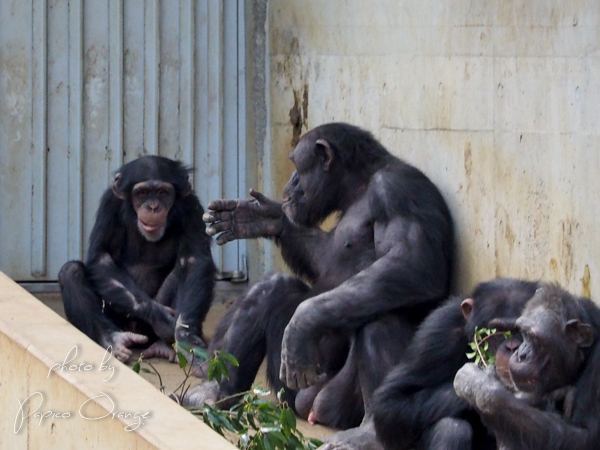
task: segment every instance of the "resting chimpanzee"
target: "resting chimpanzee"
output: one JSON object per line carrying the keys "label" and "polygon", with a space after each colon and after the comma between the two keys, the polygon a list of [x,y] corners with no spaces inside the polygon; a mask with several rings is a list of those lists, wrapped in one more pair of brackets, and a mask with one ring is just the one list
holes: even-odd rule
{"label": "resting chimpanzee", "polygon": [[506,388],[491,366],[483,370],[472,364],[468,364],[458,371],[454,383],[457,394],[478,411],[484,424],[496,436],[500,449],[590,450],[600,448],[600,309],[588,299],[577,298],[555,285],[543,285],[527,304],[524,313],[515,321],[494,321],[498,328],[520,333],[523,341],[510,358],[508,368],[510,378],[507,382],[517,390],[516,394]]}
{"label": "resting chimpanzee", "polygon": [[210,250],[210,239],[205,232],[205,225],[202,219],[203,210],[188,181],[188,171],[181,163],[157,156],[145,156],[123,166],[115,176],[113,185],[103,195],[91,235],[86,265],[79,261],[69,261],[58,273],[67,319],[103,347],[111,345],[116,357],[124,361],[131,356],[130,347],[158,339],[144,354],[147,358],[157,356],[172,359],[175,351],[167,343],[183,341],[195,346],[205,346],[202,335],[202,323],[211,304],[215,269]]}
{"label": "resting chimpanzee", "polygon": [[[206,231],[211,235],[221,233],[216,242],[222,244],[235,239],[263,237],[274,239],[291,269],[310,284],[293,276],[278,274],[259,282],[229,310],[219,326],[211,346],[232,353],[239,361],[239,368],[232,368],[230,380],[224,382],[212,393],[210,383],[203,384],[188,396],[188,403],[198,404],[214,395],[222,398],[249,388],[266,353],[268,382],[277,390],[284,384],[293,390],[308,388],[296,400],[297,409],[310,420],[341,428],[358,425],[364,413],[363,396],[366,401],[390,368],[400,360],[417,325],[448,293],[453,249],[453,227],[448,209],[439,191],[423,173],[393,156],[368,132],[348,124],[330,123],[316,128],[305,134],[289,157],[297,168],[285,188],[283,205],[251,190],[252,199],[218,200],[210,203],[205,219],[210,225]],[[339,223],[329,233],[317,225],[335,211],[339,214]]]}
{"label": "resting chimpanzee", "polygon": [[[374,394],[367,417],[361,427],[334,435],[324,449],[351,449],[372,450],[384,447],[388,449],[495,449],[494,440],[484,430],[479,419],[466,402],[455,394],[453,384],[455,374],[467,361],[468,343],[473,340],[475,327],[487,327],[491,319],[498,317],[516,318],[539,286],[539,283],[510,279],[499,279],[479,284],[468,298],[453,297],[429,315],[416,333],[404,361],[392,370]],[[490,352],[498,348],[497,358],[502,360],[502,355],[517,346],[521,342],[516,338],[504,342],[502,337],[490,339]]]}

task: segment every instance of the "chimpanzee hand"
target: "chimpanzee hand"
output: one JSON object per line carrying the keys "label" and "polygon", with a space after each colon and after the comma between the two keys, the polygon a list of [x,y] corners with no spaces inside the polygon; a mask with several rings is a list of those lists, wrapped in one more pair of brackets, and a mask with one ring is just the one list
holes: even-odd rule
{"label": "chimpanzee hand", "polygon": [[301,310],[302,304],[298,309],[287,326],[284,332],[282,344],[280,375],[280,380],[286,384],[290,389],[296,390],[306,388],[310,386],[321,384],[326,380],[327,374],[321,372],[318,362],[318,341],[310,333],[310,328],[302,326],[298,313]]}
{"label": "chimpanzee hand", "polygon": [[455,374],[454,387],[457,395],[465,400],[472,406],[476,408],[481,412],[485,414],[494,414],[496,410],[504,404],[503,399],[512,395],[501,383],[495,373],[495,367],[491,365],[483,369],[472,363],[467,363]]}
{"label": "chimpanzee hand", "polygon": [[275,237],[281,235],[283,214],[281,203],[276,202],[269,199],[259,192],[250,189],[251,198],[228,200],[223,199],[210,202],[207,207],[209,211],[203,215],[203,220],[210,225],[206,229],[207,234],[211,236],[221,233],[216,239],[217,245],[222,245],[232,240],[262,237]]}

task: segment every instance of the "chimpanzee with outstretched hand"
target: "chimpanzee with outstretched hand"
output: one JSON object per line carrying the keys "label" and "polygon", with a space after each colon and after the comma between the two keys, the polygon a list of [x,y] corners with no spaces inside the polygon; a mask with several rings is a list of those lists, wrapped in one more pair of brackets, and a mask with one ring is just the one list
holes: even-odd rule
{"label": "chimpanzee with outstretched hand", "polygon": [[[300,390],[295,403],[298,412],[311,421],[341,428],[355,426],[361,421],[370,396],[391,367],[401,361],[411,337],[420,321],[448,295],[453,255],[453,225],[448,208],[438,189],[422,172],[393,156],[368,132],[345,123],[332,123],[315,128],[304,135],[289,157],[297,168],[284,190],[284,204],[275,202],[252,190],[250,199],[218,200],[210,203],[205,218],[209,235],[219,234],[217,244],[223,244],[232,240],[263,237],[274,240],[280,248],[284,259],[297,276],[278,274],[267,277],[251,288],[246,296],[232,306],[217,329],[210,349],[224,349],[239,359],[239,368],[231,367],[229,379],[216,386],[205,383],[194,390],[183,400],[191,405],[221,399],[249,388],[266,354],[268,382],[276,389],[287,385],[290,397]],[[324,231],[317,225],[333,213],[338,213],[339,221],[332,231]]]}

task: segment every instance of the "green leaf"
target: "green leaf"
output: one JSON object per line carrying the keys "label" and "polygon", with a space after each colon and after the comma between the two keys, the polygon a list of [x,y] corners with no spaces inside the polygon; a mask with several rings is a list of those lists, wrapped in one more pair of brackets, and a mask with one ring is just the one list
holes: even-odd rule
{"label": "green leaf", "polygon": [[229,374],[228,369],[226,365],[221,359],[217,360],[217,364],[219,365],[220,375],[221,375],[219,380],[217,381],[221,382],[222,378],[225,378],[229,380]]}
{"label": "green leaf", "polygon": [[186,342],[178,342],[176,345],[177,348],[176,349],[178,348],[185,352],[191,352],[192,350],[192,345]]}
{"label": "green leaf", "polygon": [[295,430],[297,425],[296,421],[296,417],[292,410],[289,408],[284,408],[282,412],[282,421],[285,427],[289,429]]}
{"label": "green leaf", "polygon": [[208,353],[203,349],[199,347],[194,347],[192,350],[192,352],[195,356],[200,358],[205,361],[209,359]]}
{"label": "green leaf", "polygon": [[268,433],[279,432],[281,429],[281,425],[275,424],[268,424],[260,427],[260,431],[263,433]]}
{"label": "green leaf", "polygon": [[475,351],[473,352],[466,353],[467,358],[469,359],[473,359],[476,355],[477,354]]}
{"label": "green leaf", "polygon": [[239,363],[237,359],[231,354],[223,351],[219,351],[219,356],[225,361],[233,365],[234,366],[239,367]]}
{"label": "green leaf", "polygon": [[133,365],[132,369],[134,372],[139,374],[140,370],[140,362],[139,360]]}
{"label": "green leaf", "polygon": [[265,389],[260,386],[257,386],[252,389],[253,394],[260,396],[266,396],[270,395],[271,391]]}
{"label": "green leaf", "polygon": [[211,361],[209,365],[207,376],[209,381],[215,380],[218,376],[218,381],[220,381],[220,374],[218,374],[218,369],[219,371],[218,365]]}
{"label": "green leaf", "polygon": [[184,355],[184,354],[178,351],[177,353],[176,351],[176,355],[178,359],[179,365],[184,369],[186,368],[188,363],[187,359]]}
{"label": "green leaf", "polygon": [[269,435],[263,435],[263,437],[262,441],[266,450],[274,450],[272,445],[271,444]]}

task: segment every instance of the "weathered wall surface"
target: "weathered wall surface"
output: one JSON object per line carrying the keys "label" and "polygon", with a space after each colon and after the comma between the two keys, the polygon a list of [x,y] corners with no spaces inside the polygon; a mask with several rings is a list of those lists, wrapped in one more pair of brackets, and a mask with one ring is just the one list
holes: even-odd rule
{"label": "weathered wall surface", "polygon": [[466,290],[482,279],[509,276],[555,280],[575,292],[594,296],[600,270],[597,258],[600,236],[596,231],[600,218],[597,194],[600,190],[600,3],[596,0],[484,0],[480,1],[396,0],[346,0],[316,1],[270,0],[268,17],[271,166],[276,192],[280,192],[293,168],[286,157],[299,133],[328,121],[347,121],[371,130],[393,153],[423,170],[442,189],[456,221],[459,258],[456,289]]}

